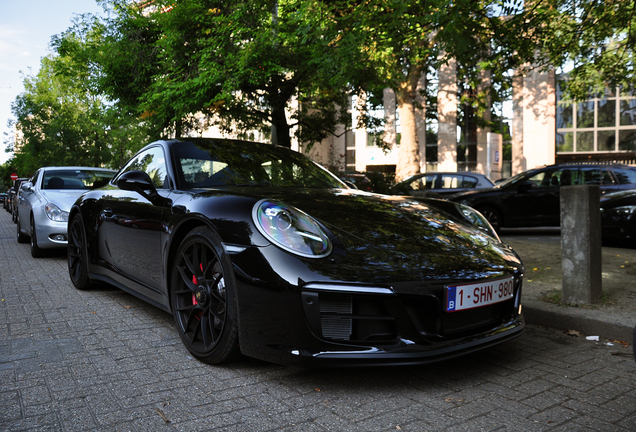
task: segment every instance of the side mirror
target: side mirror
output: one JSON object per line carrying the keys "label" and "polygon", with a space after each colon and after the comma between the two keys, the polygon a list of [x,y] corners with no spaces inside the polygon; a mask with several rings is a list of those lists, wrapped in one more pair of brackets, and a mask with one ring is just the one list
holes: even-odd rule
{"label": "side mirror", "polygon": [[117,181],[117,187],[124,190],[140,192],[143,195],[145,191],[150,191],[151,194],[156,193],[156,189],[151,179],[148,174],[142,171],[130,171],[123,174]]}
{"label": "side mirror", "polygon": [[171,204],[171,200],[163,197],[158,194],[157,190],[148,174],[142,171],[129,171],[120,176],[116,183],[117,187],[123,190],[132,191],[136,192],[140,194],[153,204],[162,206]]}

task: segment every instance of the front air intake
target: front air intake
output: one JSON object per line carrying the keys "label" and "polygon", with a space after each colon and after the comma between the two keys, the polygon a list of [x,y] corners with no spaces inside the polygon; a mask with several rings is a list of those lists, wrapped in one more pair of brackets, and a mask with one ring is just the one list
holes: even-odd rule
{"label": "front air intake", "polygon": [[325,339],[336,341],[343,341],[364,343],[372,341],[379,342],[392,342],[396,340],[397,334],[394,318],[389,314],[386,303],[382,297],[375,295],[366,295],[354,293],[313,292],[304,291],[302,295],[304,310],[310,327],[315,334]]}
{"label": "front air intake", "polygon": [[319,294],[320,316],[322,333],[323,337],[331,339],[350,340],[352,331],[352,300],[350,295],[339,295]]}

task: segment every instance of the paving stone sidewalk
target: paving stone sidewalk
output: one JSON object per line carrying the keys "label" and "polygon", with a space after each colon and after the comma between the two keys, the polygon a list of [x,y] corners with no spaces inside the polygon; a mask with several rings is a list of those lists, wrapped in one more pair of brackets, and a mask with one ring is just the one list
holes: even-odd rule
{"label": "paving stone sidewalk", "polygon": [[603,340],[595,342],[531,324],[521,337],[513,341],[478,353],[437,364],[413,367],[342,369],[306,369],[243,361],[224,366],[207,366],[191,358],[181,344],[171,316],[111,287],[77,292],[68,280],[65,253],[33,260],[28,245],[18,244],[9,214],[0,209],[0,431],[432,431],[636,431],[636,366],[629,347]]}

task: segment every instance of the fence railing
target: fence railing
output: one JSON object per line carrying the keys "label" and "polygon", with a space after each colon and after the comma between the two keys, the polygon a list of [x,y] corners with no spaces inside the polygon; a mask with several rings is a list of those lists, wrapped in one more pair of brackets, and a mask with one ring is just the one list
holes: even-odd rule
{"label": "fence railing", "polygon": [[571,164],[578,163],[605,164],[620,163],[630,165],[636,165],[636,152],[608,152],[602,153],[583,153],[561,154],[557,154],[555,158],[556,163],[566,164],[571,163]]}

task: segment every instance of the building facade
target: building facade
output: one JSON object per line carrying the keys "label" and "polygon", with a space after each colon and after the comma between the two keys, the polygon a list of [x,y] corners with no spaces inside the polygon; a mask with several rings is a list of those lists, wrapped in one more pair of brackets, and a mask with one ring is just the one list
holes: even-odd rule
{"label": "building facade", "polygon": [[[503,152],[492,146],[502,138],[494,137],[489,128],[458,124],[459,99],[455,65],[451,62],[438,70],[438,120],[436,141],[427,140],[425,111],[418,111],[418,135],[421,159],[421,171],[472,171],[487,175],[495,180],[533,168],[558,162],[577,161],[614,161],[635,164],[636,138],[636,97],[632,92],[608,91],[579,103],[564,102],[555,72],[533,71],[513,79],[511,118],[505,119],[510,138],[510,151],[507,160],[503,160]],[[391,149],[387,151],[376,145],[376,131],[357,129],[328,139],[305,152],[317,161],[338,171],[391,171],[395,169],[400,132],[396,111],[395,95],[388,89],[384,91],[385,140]],[[352,103],[351,107],[354,126],[357,114],[355,108],[361,104]],[[483,82],[488,85],[488,76],[484,74]],[[427,85],[423,78],[420,85]]]}

